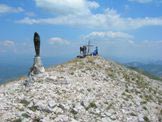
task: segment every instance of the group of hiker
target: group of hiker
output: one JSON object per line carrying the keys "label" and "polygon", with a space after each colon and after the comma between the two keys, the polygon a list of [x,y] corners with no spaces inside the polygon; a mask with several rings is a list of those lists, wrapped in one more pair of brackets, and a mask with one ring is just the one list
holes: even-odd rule
{"label": "group of hiker", "polygon": [[77,57],[83,58],[87,56],[97,56],[98,54],[98,47],[96,47],[94,51],[90,53],[88,47],[87,46],[84,46],[80,47],[80,56]]}

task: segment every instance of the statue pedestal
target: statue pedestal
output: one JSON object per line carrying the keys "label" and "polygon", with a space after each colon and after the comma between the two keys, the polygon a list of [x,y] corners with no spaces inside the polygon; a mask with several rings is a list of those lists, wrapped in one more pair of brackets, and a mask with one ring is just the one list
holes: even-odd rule
{"label": "statue pedestal", "polygon": [[29,74],[30,75],[36,75],[41,74],[45,72],[45,70],[42,64],[40,56],[35,56],[34,58],[34,62],[33,66],[32,66],[30,71]]}
{"label": "statue pedestal", "polygon": [[46,78],[48,75],[45,71],[45,69],[42,64],[40,56],[35,56],[34,58],[34,62],[32,67],[31,67],[28,75],[28,79],[26,80],[24,84],[26,86],[28,86],[31,85],[29,84],[38,80],[42,80]]}

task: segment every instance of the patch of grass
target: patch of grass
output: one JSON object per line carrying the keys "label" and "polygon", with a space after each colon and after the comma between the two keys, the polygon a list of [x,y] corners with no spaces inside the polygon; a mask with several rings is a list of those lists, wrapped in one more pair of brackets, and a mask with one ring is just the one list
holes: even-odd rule
{"label": "patch of grass", "polygon": [[38,83],[42,83],[44,81],[42,80],[37,80]]}
{"label": "patch of grass", "polygon": [[130,76],[130,75],[125,72],[124,74],[123,72],[123,78],[127,81],[131,81]]}
{"label": "patch of grass", "polygon": [[124,93],[123,91],[122,95],[126,95],[125,91]]}
{"label": "patch of grass", "polygon": [[82,62],[82,60],[80,58],[76,58],[68,62],[68,63],[72,64],[75,64],[77,62]]}
{"label": "patch of grass", "polygon": [[143,100],[145,101],[141,101],[140,104],[142,105],[147,103],[147,101]]}
{"label": "patch of grass", "polygon": [[79,65],[83,66],[85,63],[81,61],[80,63],[79,61]]}
{"label": "patch of grass", "polygon": [[91,108],[97,108],[97,106],[95,102],[93,100],[88,106],[86,109],[87,110]]}
{"label": "patch of grass", "polygon": [[121,94],[124,96],[126,96],[126,98],[131,99],[133,99],[133,96],[127,92],[128,93],[124,92]]}
{"label": "patch of grass", "polygon": [[22,122],[21,119],[22,118],[18,118],[12,121],[10,122]]}
{"label": "patch of grass", "polygon": [[144,110],[148,110],[147,109],[144,105],[143,108]]}
{"label": "patch of grass", "polygon": [[78,114],[77,113],[74,109],[71,109],[70,112],[74,115]]}
{"label": "patch of grass", "polygon": [[86,70],[87,72],[89,70],[90,71],[93,69],[91,67],[87,67]]}
{"label": "patch of grass", "polygon": [[128,92],[129,94],[129,91],[126,87],[125,92]]}
{"label": "patch of grass", "polygon": [[86,73],[86,70],[81,70],[82,73]]}
{"label": "patch of grass", "polygon": [[38,109],[37,106],[33,106],[28,108],[34,112]]}
{"label": "patch of grass", "polygon": [[108,105],[109,103],[106,101],[103,103]]}
{"label": "patch of grass", "polygon": [[101,65],[97,64],[96,67],[100,69],[103,68]]}
{"label": "patch of grass", "polygon": [[162,108],[160,111],[160,115],[162,116]]}
{"label": "patch of grass", "polygon": [[19,102],[21,103],[25,106],[26,106],[31,102],[28,102],[28,101],[24,99]]}
{"label": "patch of grass", "polygon": [[22,116],[26,118],[27,118],[31,117],[26,113],[23,113]]}
{"label": "patch of grass", "polygon": [[125,87],[127,90],[129,85],[127,83],[126,85],[125,83]]}
{"label": "patch of grass", "polygon": [[94,63],[94,58],[92,56],[88,56],[87,58],[89,63]]}
{"label": "patch of grass", "polygon": [[90,92],[91,92],[91,88],[88,88],[87,91]]}
{"label": "patch of grass", "polygon": [[149,101],[153,100],[153,99],[152,95],[145,95],[144,97],[145,101]]}
{"label": "patch of grass", "polygon": [[139,97],[142,98],[143,97],[140,93]]}
{"label": "patch of grass", "polygon": [[113,79],[115,79],[115,74],[113,69],[107,69],[106,72],[107,75]]}
{"label": "patch of grass", "polygon": [[40,122],[40,118],[39,117],[35,117],[33,120],[33,122]]}
{"label": "patch of grass", "polygon": [[97,108],[96,104],[94,103],[96,102],[91,102],[89,106],[92,108]]}
{"label": "patch of grass", "polygon": [[150,87],[148,89],[151,94],[151,92],[155,94],[158,92],[156,90]]}
{"label": "patch of grass", "polygon": [[145,78],[140,75],[137,75],[137,81],[136,82],[139,88],[143,88],[143,89],[148,87],[148,83],[143,79]]}
{"label": "patch of grass", "polygon": [[131,112],[130,115],[133,116],[137,116],[135,113]]}
{"label": "patch of grass", "polygon": [[97,75],[93,74],[90,76],[94,77]]}
{"label": "patch of grass", "polygon": [[113,102],[111,102],[107,107],[106,109],[108,110],[113,107]]}
{"label": "patch of grass", "polygon": [[74,75],[74,72],[69,73],[72,75]]}
{"label": "patch of grass", "polygon": [[157,99],[158,97],[158,104],[160,105],[162,102],[162,97],[161,99],[158,95]]}
{"label": "patch of grass", "polygon": [[135,71],[148,77],[151,79],[156,80],[162,81],[162,78],[161,78],[150,73],[139,68],[130,66],[125,66],[128,68]]}
{"label": "patch of grass", "polygon": [[145,117],[143,118],[145,122],[150,122],[149,118],[147,116],[143,116]]}

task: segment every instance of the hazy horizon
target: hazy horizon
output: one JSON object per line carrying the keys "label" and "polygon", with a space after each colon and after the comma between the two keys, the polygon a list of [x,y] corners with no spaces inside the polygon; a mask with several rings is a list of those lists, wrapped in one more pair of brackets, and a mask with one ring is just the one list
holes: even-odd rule
{"label": "hazy horizon", "polygon": [[[0,83],[3,83],[7,81],[16,79],[22,76],[27,76],[30,68],[32,66],[33,62],[33,60],[34,56],[30,56],[24,57],[21,56],[17,57],[11,57],[10,55],[10,59],[9,61],[7,57],[4,58],[3,56],[3,61],[1,58],[0,69]],[[45,68],[49,68],[48,67],[57,65],[62,64],[75,58],[76,57],[48,57],[42,56],[42,61]],[[146,63],[153,63],[157,61],[151,61],[149,62],[133,60],[130,61],[123,59],[118,58],[120,59],[113,57],[115,58],[105,57],[103,56],[104,58],[109,60],[113,60],[119,63],[125,64],[133,62],[137,62],[145,64]]]}

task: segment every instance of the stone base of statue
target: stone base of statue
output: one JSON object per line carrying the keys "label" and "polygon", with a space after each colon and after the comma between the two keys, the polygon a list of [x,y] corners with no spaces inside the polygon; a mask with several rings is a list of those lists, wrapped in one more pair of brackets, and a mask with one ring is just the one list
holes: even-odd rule
{"label": "stone base of statue", "polygon": [[34,63],[30,70],[29,75],[37,75],[41,74],[45,72],[45,70],[42,64],[40,56],[35,56],[34,61]]}
{"label": "stone base of statue", "polygon": [[28,86],[29,84],[38,80],[42,80],[47,77],[47,72],[46,74],[45,69],[42,64],[40,56],[35,56],[34,58],[34,62],[32,67],[31,67],[28,75],[28,79],[25,81],[25,85]]}

